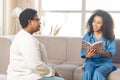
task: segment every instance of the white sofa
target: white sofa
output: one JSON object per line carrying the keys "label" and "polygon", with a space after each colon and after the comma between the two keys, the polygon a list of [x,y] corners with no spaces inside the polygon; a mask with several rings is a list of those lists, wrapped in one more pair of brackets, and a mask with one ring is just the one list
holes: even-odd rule
{"label": "white sofa", "polygon": [[[80,52],[81,38],[79,37],[58,37],[42,36],[34,36],[45,45],[47,52],[48,57],[48,61],[49,65],[55,69],[58,73],[62,75],[63,78],[65,78],[65,80],[81,80],[81,78],[83,71],[81,68],[84,62],[85,61],[81,58],[80,57]],[[9,60],[9,51],[10,45],[14,36],[8,36],[6,37],[0,37],[0,73],[2,74],[6,74],[7,64],[8,66]],[[113,60],[118,67],[120,67],[120,41],[118,38],[117,41],[117,52],[116,56],[113,56]],[[107,80],[120,80],[120,69],[116,70],[118,71],[114,71],[109,75]],[[4,78],[6,77],[2,75],[3,79]],[[0,80],[2,80],[1,78]]]}

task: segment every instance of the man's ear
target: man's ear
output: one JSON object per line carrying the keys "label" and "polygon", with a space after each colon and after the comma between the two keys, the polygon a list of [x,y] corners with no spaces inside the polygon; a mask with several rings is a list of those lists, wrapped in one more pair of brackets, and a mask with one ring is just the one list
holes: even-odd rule
{"label": "man's ear", "polygon": [[28,20],[28,23],[32,22],[30,21],[32,20]]}
{"label": "man's ear", "polygon": [[28,24],[32,24],[33,26],[33,21],[29,20],[28,19]]}
{"label": "man's ear", "polygon": [[29,20],[28,19],[28,24],[34,25],[33,24],[35,23],[33,21]]}

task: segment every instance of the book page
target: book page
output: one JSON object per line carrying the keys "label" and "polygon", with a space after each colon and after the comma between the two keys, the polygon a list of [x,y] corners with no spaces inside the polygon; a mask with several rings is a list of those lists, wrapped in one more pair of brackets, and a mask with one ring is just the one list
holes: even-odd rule
{"label": "book page", "polygon": [[91,48],[93,49],[97,49],[98,53],[99,52],[103,49],[103,45],[102,41],[98,41],[98,42],[93,43]]}
{"label": "book page", "polygon": [[97,52],[99,52],[103,49],[103,45],[102,41],[99,41],[92,44],[90,42],[83,40],[82,41],[82,49],[86,51],[89,49],[97,49]]}
{"label": "book page", "polygon": [[82,40],[82,49],[86,51],[90,48],[91,44],[88,42],[84,40]]}

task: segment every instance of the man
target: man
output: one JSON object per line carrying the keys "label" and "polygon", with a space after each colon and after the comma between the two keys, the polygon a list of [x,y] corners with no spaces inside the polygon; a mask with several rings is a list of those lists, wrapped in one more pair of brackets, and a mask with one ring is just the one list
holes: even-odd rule
{"label": "man", "polygon": [[64,80],[64,79],[57,77],[55,77],[55,73],[56,73],[52,68],[47,65],[46,60],[46,52],[44,46],[34,37],[32,35],[34,32],[39,31],[40,27],[40,18],[38,16],[37,11],[33,9],[28,8],[21,12],[21,13],[19,17],[20,23],[22,27],[22,30],[18,32],[16,36],[11,45],[10,50],[10,63],[8,67],[7,74],[7,80]]}

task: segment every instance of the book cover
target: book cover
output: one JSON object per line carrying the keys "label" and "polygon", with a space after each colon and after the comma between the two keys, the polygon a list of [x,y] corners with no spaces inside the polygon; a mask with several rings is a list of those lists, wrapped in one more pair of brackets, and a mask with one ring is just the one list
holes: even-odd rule
{"label": "book cover", "polygon": [[98,41],[92,44],[90,42],[83,40],[82,41],[82,49],[86,51],[89,49],[97,49],[97,52],[99,52],[103,49],[103,45],[102,41]]}

